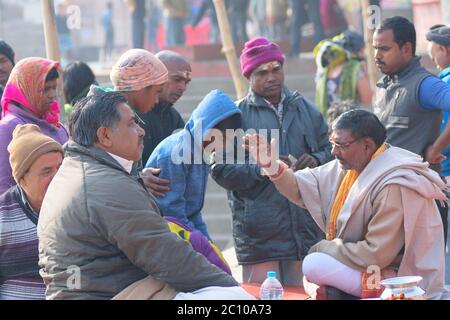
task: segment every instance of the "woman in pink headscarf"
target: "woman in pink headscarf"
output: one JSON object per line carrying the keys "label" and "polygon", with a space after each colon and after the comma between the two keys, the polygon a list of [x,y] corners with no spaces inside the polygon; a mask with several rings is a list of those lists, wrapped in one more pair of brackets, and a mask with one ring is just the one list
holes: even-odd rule
{"label": "woman in pink headscarf", "polygon": [[6,84],[1,102],[2,110],[2,120],[0,120],[0,194],[16,184],[12,176],[12,172],[9,162],[9,154],[6,148],[12,139],[12,133],[18,124],[25,124],[29,123],[38,125],[43,133],[48,136],[63,144],[68,141],[68,134],[66,130],[59,122],[59,108],[56,98],[57,83],[59,76],[59,63],[54,61],[42,58],[27,58],[18,62],[12,70],[9,80]]}

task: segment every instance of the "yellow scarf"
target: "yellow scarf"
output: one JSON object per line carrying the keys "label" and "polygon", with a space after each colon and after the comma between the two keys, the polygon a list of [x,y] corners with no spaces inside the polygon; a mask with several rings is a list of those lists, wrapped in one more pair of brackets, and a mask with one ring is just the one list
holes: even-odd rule
{"label": "yellow scarf", "polygon": [[[340,185],[335,199],[331,209],[329,221],[327,228],[326,239],[330,241],[336,237],[336,231],[337,222],[339,215],[351,189],[353,185],[356,181],[359,175],[355,170],[348,170]],[[374,153],[371,159],[372,160],[387,149],[388,145],[385,143]]]}

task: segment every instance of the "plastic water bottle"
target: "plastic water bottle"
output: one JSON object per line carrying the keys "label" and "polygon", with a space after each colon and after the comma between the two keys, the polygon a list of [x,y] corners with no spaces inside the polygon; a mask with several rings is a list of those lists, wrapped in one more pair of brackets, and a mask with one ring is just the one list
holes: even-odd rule
{"label": "plastic water bottle", "polygon": [[280,282],[277,280],[276,276],[276,272],[272,271],[268,271],[270,272],[267,272],[267,276],[266,280],[262,283],[260,290],[260,300],[282,300],[284,291],[282,286]]}

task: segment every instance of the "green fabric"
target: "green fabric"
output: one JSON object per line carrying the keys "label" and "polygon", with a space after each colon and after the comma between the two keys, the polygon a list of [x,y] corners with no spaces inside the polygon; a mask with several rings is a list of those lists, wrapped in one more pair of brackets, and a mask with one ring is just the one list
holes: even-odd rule
{"label": "green fabric", "polygon": [[[339,87],[339,95],[342,101],[349,100],[356,101],[357,97],[357,90],[358,72],[361,66],[361,62],[357,60],[353,59],[346,63],[341,76]],[[316,87],[316,104],[324,116],[327,117],[327,113],[329,106],[327,87],[329,68],[325,68],[323,73],[317,82]]]}
{"label": "green fabric", "polygon": [[73,106],[71,104],[67,103],[64,106],[64,110],[67,121],[69,121],[70,118],[72,113]]}

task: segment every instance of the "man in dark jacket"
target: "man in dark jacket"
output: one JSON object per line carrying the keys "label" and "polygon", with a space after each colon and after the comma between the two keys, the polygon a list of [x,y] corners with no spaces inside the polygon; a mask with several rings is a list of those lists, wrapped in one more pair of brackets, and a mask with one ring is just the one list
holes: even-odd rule
{"label": "man in dark jacket", "polygon": [[152,110],[146,113],[139,113],[140,118],[146,123],[141,126],[146,132],[142,162],[145,165],[153,151],[157,147],[159,143],[172,134],[175,130],[184,128],[185,123],[180,114],[173,106],[183,95],[187,87],[191,80],[191,67],[187,59],[180,55],[179,53],[167,50],[159,52],[156,56],[168,69],[168,82],[164,84],[162,92],[159,95],[159,101]]}
{"label": "man in dark jacket", "polygon": [[[247,161],[243,164],[220,164],[217,158],[212,166],[212,175],[217,183],[228,190],[230,204],[233,216],[233,233],[238,261],[243,267],[243,282],[260,282],[265,279],[267,271],[277,271],[283,284],[288,285],[298,285],[302,284],[301,261],[307,255],[309,248],[324,236],[306,210],[294,205],[281,195],[267,177],[262,175],[258,166]],[[241,56],[241,66],[243,75],[249,79],[251,88],[249,94],[237,104],[242,112],[243,130],[267,130],[269,139],[276,137],[280,142],[280,155],[294,159],[292,165],[296,170],[308,167],[315,167],[331,160],[331,148],[328,138],[328,128],[322,115],[314,105],[298,93],[291,93],[284,85],[283,56],[279,47],[264,38],[258,38],[247,42]]]}
{"label": "man in dark jacket", "polygon": [[[15,54],[12,48],[4,41],[0,39],[0,100],[2,96],[4,88],[8,80],[10,74],[15,64],[14,59]],[[1,114],[2,110],[0,105],[0,120],[1,118]]]}
{"label": "man in dark jacket", "polygon": [[[140,180],[130,174],[134,161],[140,160],[143,147],[144,130],[138,124],[137,117],[120,93],[108,93],[88,97],[80,101],[75,107],[70,126],[72,140],[66,146],[66,157],[58,173],[50,185],[41,209],[38,229],[41,275],[47,287],[46,299],[110,299],[119,294],[119,298],[142,298],[189,299],[213,298],[245,299],[250,298],[231,276],[210,263],[204,256],[195,252],[189,244],[170,231],[167,224],[163,219],[153,196],[149,194]],[[133,296],[137,291],[143,294]]]}

